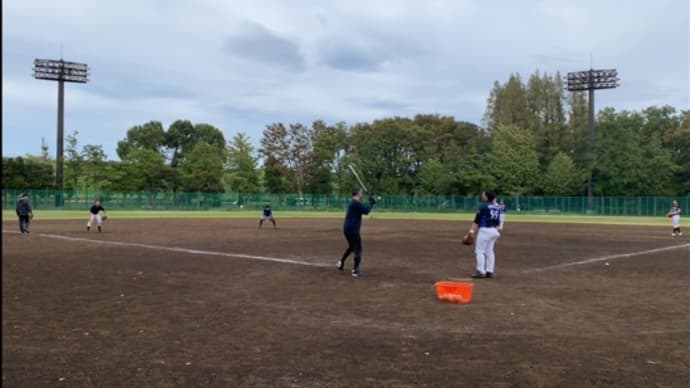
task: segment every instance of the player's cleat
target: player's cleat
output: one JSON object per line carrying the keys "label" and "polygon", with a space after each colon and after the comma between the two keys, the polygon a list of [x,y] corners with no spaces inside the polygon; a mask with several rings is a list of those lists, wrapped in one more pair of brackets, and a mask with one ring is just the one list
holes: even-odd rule
{"label": "player's cleat", "polygon": [[471,275],[471,278],[479,279],[480,278],[485,278],[487,277],[486,274],[482,273],[478,271],[475,272],[475,273]]}
{"label": "player's cleat", "polygon": [[90,232],[90,226],[87,226],[86,229],[87,232]]}
{"label": "player's cleat", "polygon": [[352,272],[352,277],[356,277],[357,278],[362,276],[361,272],[358,270],[353,269]]}
{"label": "player's cleat", "polygon": [[684,235],[683,234],[682,232],[678,232],[678,235],[679,237]]}
{"label": "player's cleat", "polygon": [[494,275],[493,272],[486,272],[486,278],[493,278]]}
{"label": "player's cleat", "polygon": [[102,229],[101,225],[98,225],[98,232],[101,232],[102,230]]}
{"label": "player's cleat", "polygon": [[336,267],[337,270],[342,272],[343,270],[343,265],[342,261],[338,261]]}
{"label": "player's cleat", "polygon": [[676,232],[672,233],[672,237],[676,237],[676,233],[674,233]]}

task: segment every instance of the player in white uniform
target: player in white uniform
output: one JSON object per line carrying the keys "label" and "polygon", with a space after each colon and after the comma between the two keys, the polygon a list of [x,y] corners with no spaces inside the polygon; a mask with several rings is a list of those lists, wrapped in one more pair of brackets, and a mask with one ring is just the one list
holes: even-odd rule
{"label": "player in white uniform", "polygon": [[476,266],[476,271],[471,278],[492,278],[494,275],[495,257],[494,250],[494,245],[496,241],[500,236],[498,229],[500,222],[500,207],[495,201],[495,192],[487,189],[482,195],[483,200],[475,217],[470,233],[475,234],[475,227],[478,229],[475,244]]}
{"label": "player in white uniform", "polygon": [[672,221],[673,227],[673,231],[672,236],[674,237],[683,235],[680,229],[680,217],[681,209],[677,200],[673,200],[672,207],[668,213],[668,217],[670,217]]}
{"label": "player in white uniform", "polygon": [[98,233],[102,231],[102,217],[100,213],[103,212],[105,216],[105,209],[101,206],[100,202],[97,198],[93,203],[93,205],[89,211],[89,217],[86,228],[86,231],[89,232],[91,228],[92,223],[95,221],[97,224]]}

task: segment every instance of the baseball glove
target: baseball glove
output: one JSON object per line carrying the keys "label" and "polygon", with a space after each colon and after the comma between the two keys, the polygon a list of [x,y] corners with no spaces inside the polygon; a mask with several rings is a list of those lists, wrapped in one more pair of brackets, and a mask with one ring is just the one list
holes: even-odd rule
{"label": "baseball glove", "polygon": [[101,219],[103,220],[101,221],[105,221],[108,220],[108,216],[107,215],[103,215]]}
{"label": "baseball glove", "polygon": [[30,220],[33,220],[34,218],[34,214],[31,212],[29,215]]}
{"label": "baseball glove", "polygon": [[463,237],[462,241],[463,245],[473,245],[475,238],[473,233],[468,233]]}

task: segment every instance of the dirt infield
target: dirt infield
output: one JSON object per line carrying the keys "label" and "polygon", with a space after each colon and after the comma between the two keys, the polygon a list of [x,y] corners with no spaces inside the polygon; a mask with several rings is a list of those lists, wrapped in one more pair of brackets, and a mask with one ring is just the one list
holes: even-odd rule
{"label": "dirt infield", "polygon": [[[686,387],[690,373],[690,237],[672,238],[670,228],[629,226],[510,223],[497,244],[496,278],[475,281],[473,302],[466,305],[442,303],[434,299],[434,281],[467,276],[474,270],[472,250],[459,244],[467,222],[366,220],[363,227],[364,258],[360,280],[335,271],[335,263],[345,246],[339,219],[278,219],[279,229],[258,229],[258,220],[228,219],[108,220],[102,233],[84,231],[84,221],[36,221],[30,235],[19,235],[15,223],[3,222],[2,275],[2,384],[9,387],[254,387],[418,387],[554,387],[559,386]],[[611,256],[573,266],[558,265]],[[648,250],[652,253],[620,256]]]}

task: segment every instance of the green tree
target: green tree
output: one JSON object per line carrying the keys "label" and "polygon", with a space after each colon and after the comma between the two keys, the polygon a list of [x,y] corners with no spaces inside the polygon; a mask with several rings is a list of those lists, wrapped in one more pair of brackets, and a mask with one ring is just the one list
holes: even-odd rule
{"label": "green tree", "polygon": [[417,156],[415,151],[420,145],[414,143],[416,137],[414,132],[421,129],[408,118],[396,117],[378,120],[370,124],[359,124],[352,127],[351,140],[352,154],[350,159],[364,176],[363,178],[371,190],[386,194],[396,194],[405,193],[410,194],[414,193],[416,179],[414,175]]}
{"label": "green tree", "polygon": [[[653,106],[642,111],[645,121],[643,127],[643,138],[648,138],[659,135],[661,142],[661,149],[648,149],[647,152],[653,154],[663,153],[661,160],[657,160],[658,169],[665,169],[664,174],[668,172],[669,165],[664,160],[665,156],[669,156],[674,167],[670,167],[674,172],[672,176],[670,186],[663,190],[668,194],[687,194],[690,190],[690,142],[690,111],[677,113],[675,108],[668,106],[657,107]],[[646,148],[653,148],[657,146],[654,141],[645,141]],[[647,159],[652,157],[648,154]]]}
{"label": "green tree", "polygon": [[267,126],[263,133],[260,152],[265,158],[266,163],[271,157],[271,165],[265,164],[264,168],[267,176],[271,176],[279,172],[287,172],[291,175],[294,190],[300,194],[304,193],[305,183],[305,179],[313,149],[312,141],[313,137],[313,129],[305,126],[300,123],[290,124],[287,128],[281,123],[274,123]]}
{"label": "green tree", "polygon": [[513,124],[523,128],[529,128],[532,121],[530,113],[527,106],[527,100],[526,89],[519,74],[511,74],[507,82],[503,86],[496,81],[487,101],[487,110],[483,119],[491,131],[500,125],[508,125]]}
{"label": "green tree", "polygon": [[573,160],[578,167],[587,169],[588,153],[587,149],[588,133],[588,110],[589,112],[587,97],[584,92],[570,92],[567,98],[569,109],[567,121],[567,125],[572,137],[572,142],[571,149],[565,153],[572,156]]}
{"label": "green tree", "polygon": [[671,150],[666,149],[662,146],[661,133],[657,132],[653,132],[642,138],[642,160],[643,160],[641,173],[642,177],[638,183],[638,189],[635,195],[673,195],[677,193],[673,178],[678,169],[672,158]]}
{"label": "green tree", "polygon": [[165,160],[159,151],[145,148],[133,148],[128,151],[126,159],[122,161],[129,166],[130,178],[135,183],[135,187],[139,190],[144,189],[150,193],[163,187],[163,181],[165,164]]}
{"label": "green tree", "polygon": [[96,145],[88,144],[83,147],[81,155],[84,161],[84,168],[85,174],[89,182],[96,192],[96,196],[100,190],[101,183],[107,176],[105,169],[104,169],[107,156],[103,150],[102,145]]}
{"label": "green tree", "polygon": [[334,126],[327,126],[322,120],[315,120],[312,126],[312,151],[306,167],[305,182],[307,192],[318,194],[330,194],[333,190],[333,184],[334,172],[338,164],[338,158],[341,147],[341,128]]}
{"label": "green tree", "polygon": [[224,153],[226,144],[224,137],[221,131],[213,126],[208,124],[199,124],[193,125],[189,120],[178,120],[172,123],[165,135],[165,143],[171,153],[171,166],[176,167],[180,165],[188,153],[200,142],[204,142],[215,148],[214,152]]}
{"label": "green tree", "polygon": [[76,130],[66,137],[66,145],[65,150],[66,156],[64,160],[64,176],[66,185],[65,189],[70,189],[75,191],[79,189],[80,185],[80,180],[85,176],[85,170],[84,159],[78,148],[78,139],[77,137],[79,132]]}
{"label": "green tree", "polygon": [[499,125],[492,134],[493,138],[493,143],[490,166],[497,183],[497,191],[516,195],[530,193],[536,187],[539,164],[533,136],[526,130],[514,125]]}
{"label": "green tree", "polygon": [[526,89],[527,108],[529,113],[529,129],[536,140],[536,146],[541,166],[545,166],[559,152],[564,152],[571,155],[574,139],[572,132],[566,123],[564,106],[565,98],[560,73],[557,72],[554,76],[537,71],[530,76]]}
{"label": "green tree", "polygon": [[211,192],[223,192],[222,184],[224,157],[218,150],[216,146],[202,141],[197,143],[192,150],[188,152],[180,167],[182,182],[186,191]]}
{"label": "green tree", "polygon": [[42,137],[41,146],[41,159],[46,162],[49,161],[49,148],[46,142],[44,137]]}
{"label": "green tree", "polygon": [[559,152],[551,161],[548,166],[544,175],[542,185],[543,190],[545,195],[557,195],[561,196],[582,195],[584,186],[583,174],[578,170],[570,157],[563,152]]}
{"label": "green tree", "polygon": [[452,183],[448,182],[452,179],[451,175],[447,174],[442,163],[437,159],[430,159],[424,163],[424,165],[419,169],[418,174],[419,185],[417,186],[416,193],[421,195],[430,194],[438,195],[439,194],[444,194],[448,187]]}
{"label": "green tree", "polygon": [[40,157],[32,158],[26,158],[22,157],[10,158],[3,157],[2,162],[2,189],[9,189],[25,190],[34,189],[49,189],[55,187],[55,178],[54,169],[52,163],[43,162]]}
{"label": "green tree", "polygon": [[290,191],[290,183],[287,179],[288,173],[287,168],[277,159],[271,155],[265,156],[264,167],[264,183],[265,189],[268,193],[281,194],[286,193]]}
{"label": "green tree", "polygon": [[259,176],[257,168],[257,160],[254,154],[254,148],[251,144],[249,138],[243,133],[237,133],[229,143],[227,151],[228,153],[226,170],[228,171],[226,181],[232,191],[242,193],[251,193],[258,192],[259,188]]}
{"label": "green tree", "polygon": [[141,125],[134,126],[127,131],[126,138],[118,143],[117,152],[122,162],[119,166],[113,168],[109,177],[112,182],[111,187],[116,187],[128,190],[144,190],[150,192],[165,187],[164,180],[165,159],[164,154],[166,135],[161,123],[157,121],[151,121]]}
{"label": "green tree", "polygon": [[120,159],[126,159],[130,150],[134,148],[153,151],[162,154],[166,139],[166,133],[161,123],[157,121],[151,121],[142,125],[138,125],[131,128],[127,131],[126,138],[118,142],[117,147],[117,153]]}
{"label": "green tree", "polygon": [[617,113],[613,108],[606,108],[598,113],[594,148],[595,158],[593,176],[595,194],[604,195],[616,195],[620,196],[633,195],[638,195],[639,183],[644,177],[644,164],[639,135],[644,120],[641,115],[628,112]]}

